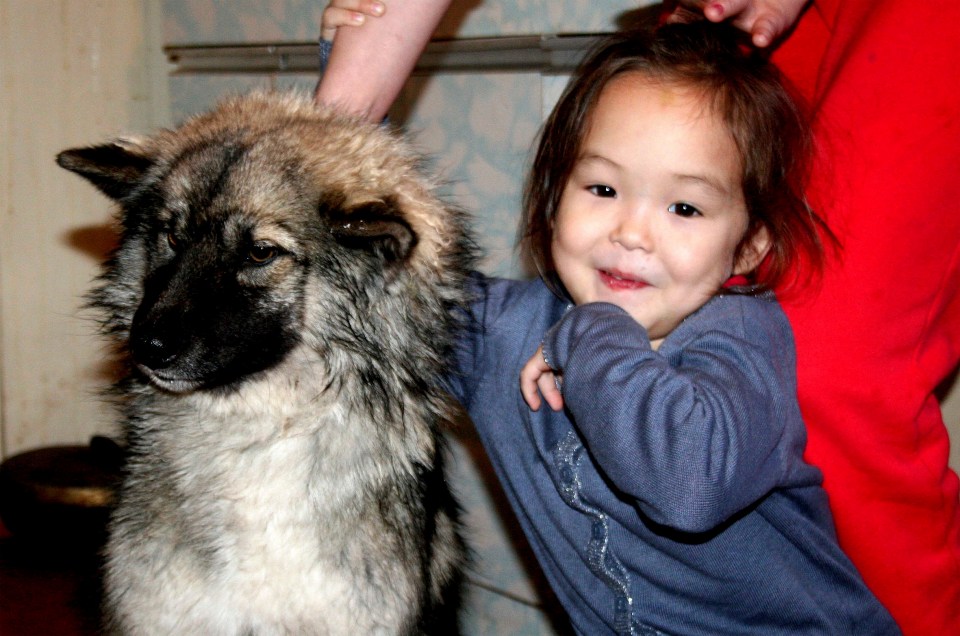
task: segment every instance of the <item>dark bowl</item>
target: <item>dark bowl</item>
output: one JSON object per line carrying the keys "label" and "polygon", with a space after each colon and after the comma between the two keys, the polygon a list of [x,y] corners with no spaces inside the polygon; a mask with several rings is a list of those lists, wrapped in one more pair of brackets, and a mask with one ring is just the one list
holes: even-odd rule
{"label": "dark bowl", "polygon": [[96,438],[87,446],[52,446],[24,452],[11,457],[0,464],[0,519],[14,537],[30,542],[45,543],[51,548],[94,545],[102,542],[120,478],[122,452],[117,445],[107,438]]}

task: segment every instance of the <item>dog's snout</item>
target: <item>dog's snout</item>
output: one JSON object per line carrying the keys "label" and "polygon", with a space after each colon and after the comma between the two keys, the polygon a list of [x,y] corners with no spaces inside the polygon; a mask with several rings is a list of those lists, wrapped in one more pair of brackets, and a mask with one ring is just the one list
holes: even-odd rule
{"label": "dog's snout", "polygon": [[136,362],[151,369],[160,369],[168,366],[177,359],[179,348],[170,338],[155,334],[145,333],[131,337],[131,352]]}

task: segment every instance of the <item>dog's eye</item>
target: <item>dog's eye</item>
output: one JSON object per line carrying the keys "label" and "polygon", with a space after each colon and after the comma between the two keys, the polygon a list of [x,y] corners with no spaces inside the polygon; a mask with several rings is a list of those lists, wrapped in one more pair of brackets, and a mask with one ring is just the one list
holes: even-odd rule
{"label": "dog's eye", "polygon": [[179,251],[179,242],[175,236],[171,231],[166,233],[167,242],[170,248],[174,251]]}
{"label": "dog's eye", "polygon": [[279,249],[271,244],[265,243],[255,243],[249,250],[247,257],[247,261],[255,265],[264,265],[269,263],[275,259],[279,254]]}

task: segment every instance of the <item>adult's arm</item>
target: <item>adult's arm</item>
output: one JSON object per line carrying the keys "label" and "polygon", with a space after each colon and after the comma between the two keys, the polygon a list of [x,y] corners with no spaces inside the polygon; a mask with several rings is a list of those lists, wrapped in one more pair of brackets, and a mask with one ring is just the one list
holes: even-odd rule
{"label": "adult's arm", "polygon": [[410,74],[451,0],[388,0],[386,10],[381,18],[366,20],[362,26],[338,29],[327,68],[317,88],[315,96],[319,102],[334,106],[376,122],[382,120]]}

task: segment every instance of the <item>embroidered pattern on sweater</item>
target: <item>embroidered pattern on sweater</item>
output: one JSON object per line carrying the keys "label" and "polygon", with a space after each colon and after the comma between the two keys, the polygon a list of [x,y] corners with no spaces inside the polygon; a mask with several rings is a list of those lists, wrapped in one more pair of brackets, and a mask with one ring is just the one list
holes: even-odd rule
{"label": "embroidered pattern on sweater", "polygon": [[[574,432],[570,431],[554,448],[554,461],[560,476],[561,482],[560,495],[568,505],[586,515],[592,519],[591,533],[586,550],[588,567],[611,591],[615,597],[614,618],[614,628],[618,634],[637,634],[631,619],[633,600],[630,594],[629,575],[617,558],[608,548],[609,536],[609,520],[606,514],[583,501],[580,495],[581,486],[577,470],[585,450]],[[640,633],[649,634],[649,630],[643,629]]]}

